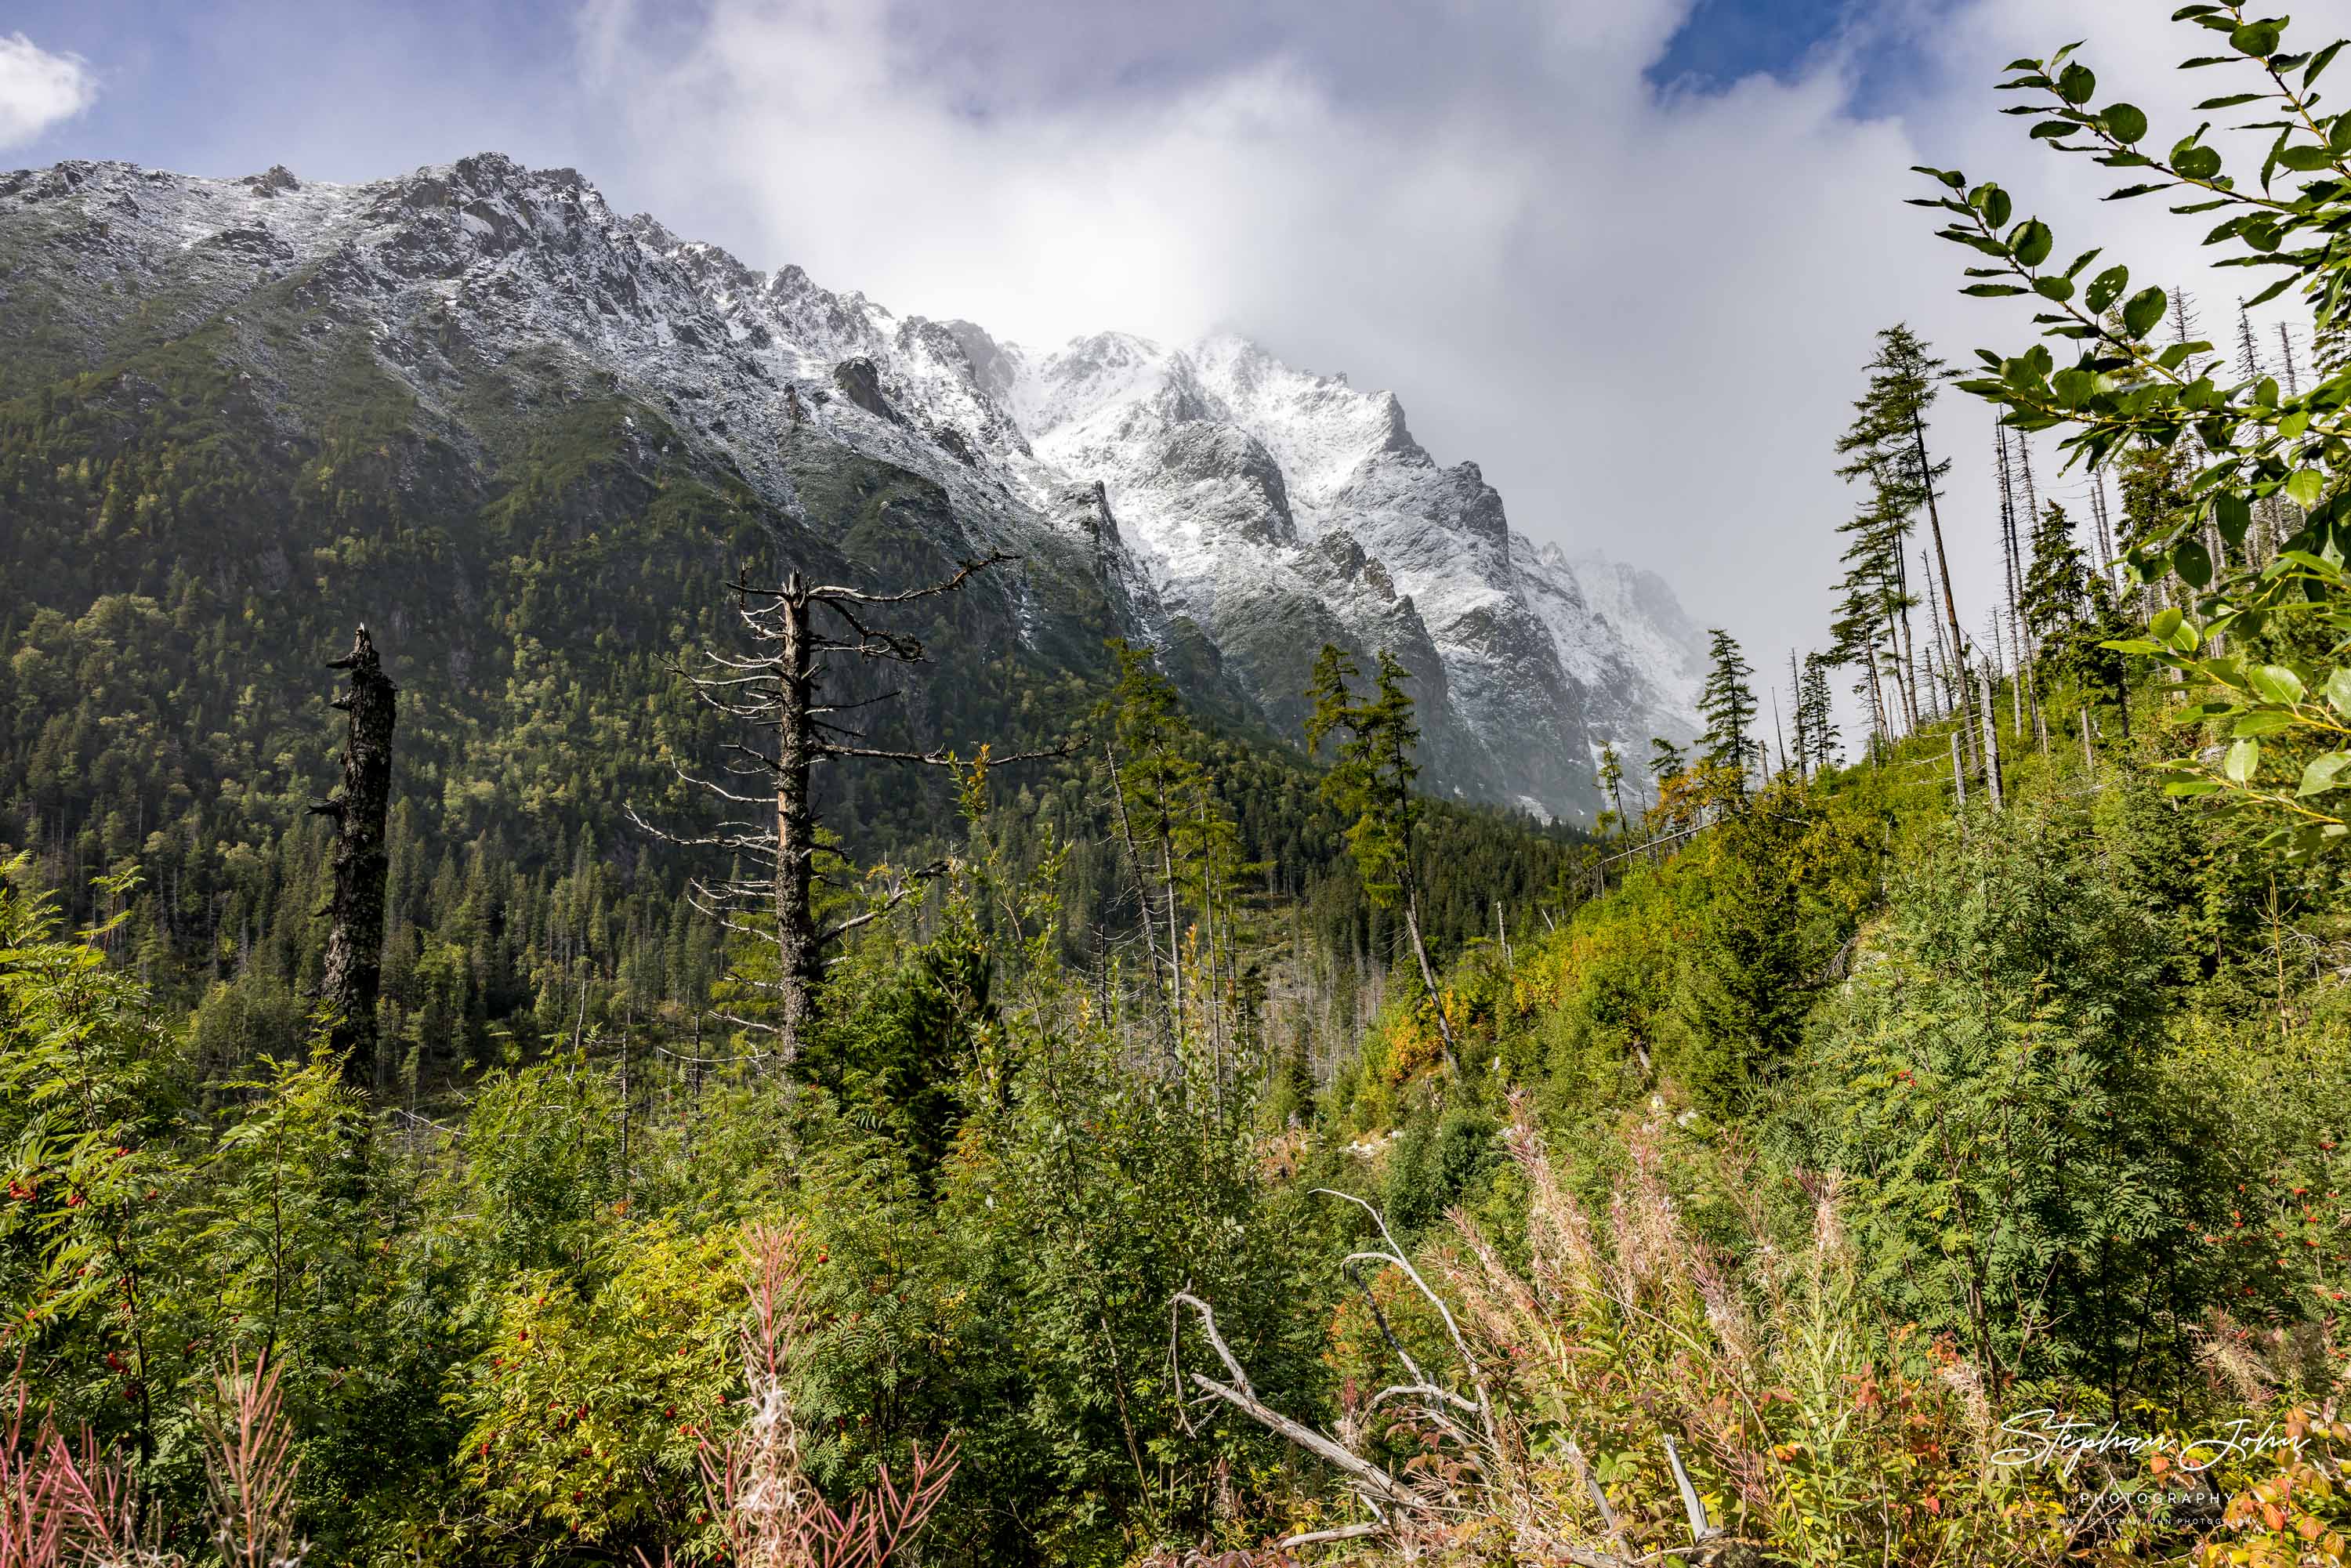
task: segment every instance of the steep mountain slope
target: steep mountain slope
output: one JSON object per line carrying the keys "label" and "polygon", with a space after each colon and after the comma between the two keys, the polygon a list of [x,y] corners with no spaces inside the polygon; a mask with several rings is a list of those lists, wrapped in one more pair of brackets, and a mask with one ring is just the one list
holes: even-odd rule
{"label": "steep mountain slope", "polygon": [[[1541,810],[1592,805],[1590,766],[1600,744],[1690,735],[1701,639],[1654,577],[1633,588],[1624,568],[1595,559],[1583,566],[1510,530],[1500,498],[1472,463],[1442,468],[1412,436],[1396,397],[1292,370],[1242,339],[1219,335],[1179,352],[1127,335],[1100,334],[1044,356],[991,341],[978,327],[952,325],[987,389],[1009,408],[1039,458],[1102,482],[1165,606],[1206,626],[1237,681],[1282,722],[1294,721],[1304,664],[1332,622],[1354,643],[1394,647],[1443,699],[1428,747],[1441,779]],[[1605,610],[1585,593],[1583,575],[1600,583]]]}
{"label": "steep mountain slope", "polygon": [[[1043,354],[817,287],[796,267],[763,275],[643,217],[617,216],[579,176],[485,156],[367,185],[310,185],[282,170],[227,182],[85,162],[0,176],[0,392],[137,410],[140,357],[171,353],[221,372],[252,418],[290,451],[350,424],[352,399],[390,407],[373,450],[330,481],[393,511],[428,493],[489,502],[565,411],[609,407],[611,430],[589,465],[611,479],[601,500],[568,499],[605,521],[656,473],[692,473],[791,558],[897,579],[990,547],[1020,553],[1023,571],[981,596],[965,628],[972,647],[1057,668],[1098,668],[1105,635],[1152,643],[1197,700],[1296,736],[1305,668],[1322,642],[1395,650],[1417,677],[1430,788],[1573,817],[1596,806],[1591,766],[1600,742],[1690,733],[1695,640],[1662,585],[1529,543],[1472,463],[1443,468],[1412,438],[1396,399],[1291,370],[1239,339],[1216,338],[1180,351],[1112,333]],[[16,605],[80,612],[81,573],[28,559]],[[277,547],[295,563],[322,539],[287,537]]]}

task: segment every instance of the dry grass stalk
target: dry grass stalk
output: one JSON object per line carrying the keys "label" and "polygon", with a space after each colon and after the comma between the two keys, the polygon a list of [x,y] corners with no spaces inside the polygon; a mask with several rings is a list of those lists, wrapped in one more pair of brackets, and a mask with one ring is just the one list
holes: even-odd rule
{"label": "dry grass stalk", "polygon": [[215,1513],[214,1540],[228,1568],[298,1568],[308,1550],[297,1532],[294,1490],[298,1464],[292,1455],[292,1430],[280,1396],[278,1369],[262,1358],[248,1374],[234,1357],[229,1372],[216,1378],[219,1409],[206,1418],[207,1478]]}
{"label": "dry grass stalk", "polygon": [[[1593,1568],[1668,1562],[1751,1563],[1765,1550],[1791,1562],[1938,1564],[1959,1562],[2055,1563],[2070,1542],[2012,1512],[2017,1478],[1980,1469],[1991,1410],[1974,1370],[1939,1343],[1922,1357],[1913,1330],[1874,1322],[1862,1308],[1833,1177],[1817,1180],[1809,1246],[1775,1248],[1763,1228],[1766,1207],[1748,1194],[1731,1205],[1755,1234],[1735,1258],[1694,1235],[1667,1182],[1670,1162],[1686,1158],[1663,1112],[1625,1131],[1628,1168],[1609,1195],[1606,1245],[1562,1179],[1521,1105],[1509,1136],[1527,1192],[1526,1269],[1517,1270],[1468,1212],[1452,1212],[1449,1238],[1408,1259],[1368,1205],[1386,1249],[1350,1259],[1395,1270],[1429,1308],[1423,1328],[1452,1353],[1448,1365],[1419,1365],[1367,1290],[1377,1340],[1406,1375],[1375,1399],[1395,1421],[1387,1437],[1417,1440],[1422,1450],[1394,1475],[1375,1457],[1374,1422],[1343,1418],[1335,1439],[1267,1406],[1219,1337],[1206,1302],[1178,1297],[1226,1367],[1224,1381],[1193,1370],[1187,1379],[1338,1469],[1369,1521],[1290,1537],[1277,1550],[1352,1539],[1348,1562],[1571,1563]],[[1744,1170],[1736,1150],[1709,1145],[1720,1178],[1735,1189]],[[1608,1486],[1588,1455],[1605,1458]]]}
{"label": "dry grass stalk", "polygon": [[952,1443],[916,1452],[903,1485],[884,1466],[873,1488],[837,1511],[806,1475],[800,1429],[788,1385],[809,1341],[809,1247],[797,1224],[754,1227],[745,1238],[751,1320],[741,1340],[751,1415],[723,1447],[705,1445],[701,1455],[706,1495],[722,1525],[726,1560],[740,1568],[883,1568],[894,1560],[935,1509],[956,1467]]}
{"label": "dry grass stalk", "polygon": [[0,1432],[0,1568],[75,1568],[139,1564],[164,1568],[177,1560],[162,1556],[143,1542],[137,1528],[138,1507],[129,1474],[115,1457],[103,1453],[88,1431],[69,1441],[46,1415],[28,1427],[29,1395],[20,1373],[9,1380],[16,1399],[5,1432]]}

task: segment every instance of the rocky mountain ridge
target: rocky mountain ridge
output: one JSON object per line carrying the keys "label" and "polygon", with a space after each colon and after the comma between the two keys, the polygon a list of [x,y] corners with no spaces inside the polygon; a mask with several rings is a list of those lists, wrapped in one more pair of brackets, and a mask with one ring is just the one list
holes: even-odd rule
{"label": "rocky mountain ridge", "polygon": [[461,441],[498,415],[484,368],[563,397],[625,396],[788,518],[816,526],[808,493],[814,455],[839,450],[925,480],[944,497],[943,550],[1004,547],[1033,563],[1018,611],[1021,636],[1050,641],[1063,615],[1051,574],[1090,579],[1115,631],[1167,650],[1200,653],[1273,729],[1297,736],[1306,668],[1322,643],[1395,651],[1416,676],[1429,788],[1565,818],[1591,814],[1597,749],[1692,734],[1701,643],[1667,587],[1651,575],[1528,539],[1473,463],[1442,466],[1413,438],[1396,397],[1290,369],[1245,340],[1220,335],[1178,350],[1111,332],[1044,352],[997,340],[973,323],[900,317],[861,296],[821,288],[795,266],[763,274],[643,216],[616,215],[579,175],[487,155],[364,185],[309,183],[283,170],[225,182],[90,162],[0,175],[0,392],[13,394],[102,366],[138,344],[217,326],[247,376],[263,378],[308,340],[351,343]]}

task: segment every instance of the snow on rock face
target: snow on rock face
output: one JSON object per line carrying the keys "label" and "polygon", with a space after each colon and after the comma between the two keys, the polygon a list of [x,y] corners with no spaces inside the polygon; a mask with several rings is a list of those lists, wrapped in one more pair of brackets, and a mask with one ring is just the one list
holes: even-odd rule
{"label": "snow on rock face", "polygon": [[1340,643],[1367,665],[1385,647],[1411,668],[1425,736],[1423,784],[1441,791],[1582,818],[1598,808],[1592,762],[1602,744],[1691,736],[1702,643],[1663,582],[1644,572],[1528,540],[1473,463],[1441,467],[1412,436],[1397,398],[1288,367],[1247,340],[1220,334],[1180,350],[1109,331],[1043,353],[995,340],[973,323],[900,318],[860,295],[822,288],[794,266],[761,274],[713,246],[680,240],[650,216],[617,216],[580,176],[486,155],[362,185],[305,183],[281,169],[237,181],[200,180],[107,162],[0,174],[0,253],[23,267],[0,298],[34,288],[100,354],[144,299],[168,298],[192,328],[276,281],[339,329],[359,330],[427,409],[446,405],[483,361],[547,366],[639,399],[786,512],[799,508],[783,449],[810,436],[920,474],[946,492],[963,547],[1079,552],[1138,637],[1155,641],[1188,617],[1273,727],[1297,736],[1308,667],[1323,642]]}
{"label": "snow on rock face", "polygon": [[[1442,468],[1412,436],[1397,399],[1290,369],[1240,338],[1217,336],[1182,350],[1110,333],[1043,355],[989,343],[990,382],[1042,461],[1102,482],[1166,606],[1198,621],[1219,643],[1265,642],[1267,623],[1302,626],[1301,606],[1311,601],[1347,633],[1329,638],[1364,652],[1390,646],[1416,674],[1434,772],[1469,793],[1512,802],[1536,801],[1551,815],[1586,815],[1598,805],[1592,762],[1605,741],[1627,747],[1658,733],[1681,741],[1695,732],[1693,665],[1700,643],[1661,583],[1638,588],[1604,561],[1591,568],[1604,585],[1596,607],[1563,553],[1512,533],[1500,498],[1472,463]],[[1269,711],[1283,711],[1295,694],[1245,660],[1232,666]]]}
{"label": "snow on rock face", "polygon": [[1707,667],[1706,638],[1683,612],[1665,582],[1652,574],[1593,555],[1572,561],[1558,547],[1513,537],[1522,594],[1547,628],[1569,676],[1586,695],[1585,721],[1589,747],[1595,760],[1603,745],[1613,744],[1628,768],[1647,755],[1650,737],[1661,737],[1687,746],[1702,729],[1696,706]]}

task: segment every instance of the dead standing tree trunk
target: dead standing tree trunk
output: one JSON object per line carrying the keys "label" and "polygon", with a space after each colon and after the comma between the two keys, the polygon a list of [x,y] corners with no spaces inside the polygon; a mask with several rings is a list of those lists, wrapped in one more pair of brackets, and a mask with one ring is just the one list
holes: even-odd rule
{"label": "dead standing tree trunk", "polygon": [[[778,970],[773,980],[754,982],[774,1000],[772,1019],[718,1014],[730,1022],[773,1037],[775,1059],[788,1066],[799,1053],[831,949],[849,932],[879,918],[946,868],[941,862],[899,879],[862,912],[831,923],[818,918],[814,892],[828,877],[816,859],[839,853],[820,842],[812,790],[818,766],[852,758],[954,767],[957,758],[945,750],[919,753],[867,747],[863,734],[834,717],[902,695],[895,689],[854,701],[828,701],[824,679],[841,659],[913,665],[927,660],[919,639],[866,624],[865,612],[957,592],[976,572],[1018,559],[1001,552],[964,563],[946,580],[896,593],[876,593],[843,586],[810,584],[795,570],[777,588],[736,581],[738,613],[756,651],[745,655],[705,650],[706,674],[688,677],[701,701],[755,727],[771,749],[740,742],[728,745],[730,774],[763,780],[761,793],[748,794],[680,772],[685,781],[728,804],[754,808],[758,816],[722,822],[709,836],[680,837],[653,827],[631,810],[637,827],[667,842],[723,850],[749,872],[732,872],[726,881],[692,883],[695,905],[728,928],[772,944]],[[1019,761],[1038,754],[990,759],[983,747],[979,763]],[[820,608],[838,631],[818,624]]]}
{"label": "dead standing tree trunk", "polygon": [[[1936,473],[1926,442],[1922,407],[1911,411],[1909,433],[1918,464],[1925,477],[1924,491],[1935,555],[1936,573],[1948,629],[1955,649],[1965,650],[1966,640],[1957,611],[1943,531],[1940,527],[1937,491],[1934,482]],[[1966,711],[1969,694],[1963,680],[1959,691],[1962,723],[1970,716]]]}
{"label": "dead standing tree trunk", "polygon": [[383,674],[379,656],[363,624],[358,629],[351,652],[327,667],[349,673],[350,690],[331,705],[349,716],[340,788],[331,798],[312,803],[312,812],[331,818],[336,825],[330,920],[320,998],[329,1013],[329,1046],[342,1059],[345,1080],[363,1088],[376,1087],[376,1011],[381,985],[388,867],[386,831],[397,687]]}

